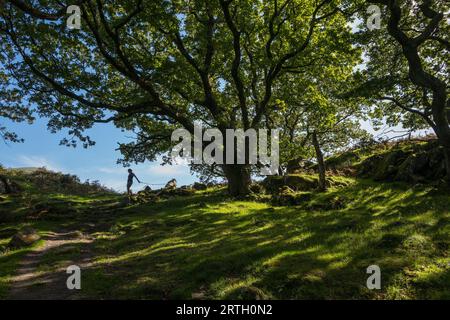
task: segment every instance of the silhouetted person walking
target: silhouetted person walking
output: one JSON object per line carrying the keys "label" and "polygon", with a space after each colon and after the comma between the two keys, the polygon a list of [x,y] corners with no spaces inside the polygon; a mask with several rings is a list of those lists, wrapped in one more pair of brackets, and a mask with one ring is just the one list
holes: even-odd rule
{"label": "silhouetted person walking", "polygon": [[128,169],[128,173],[127,186],[127,192],[129,196],[132,195],[131,187],[133,183],[133,178],[137,178],[136,179],[140,184],[140,180],[137,177],[133,172],[132,169]]}

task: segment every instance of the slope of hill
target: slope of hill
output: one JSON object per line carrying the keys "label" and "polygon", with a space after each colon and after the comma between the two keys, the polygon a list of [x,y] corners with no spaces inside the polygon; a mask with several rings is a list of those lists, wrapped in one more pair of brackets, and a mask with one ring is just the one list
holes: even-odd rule
{"label": "slope of hill", "polygon": [[8,170],[13,171],[18,171],[27,174],[35,172],[39,170],[42,170],[46,168],[36,167],[18,167],[16,168],[8,168]]}
{"label": "slope of hill", "polygon": [[443,182],[446,172],[444,160],[444,154],[442,149],[434,138],[430,137],[426,139],[415,141],[403,140],[391,142],[381,143],[356,149],[342,153],[327,159],[326,164],[329,170],[340,173],[350,172],[362,177],[367,177],[379,181],[401,181],[411,183],[433,183],[438,184]]}
{"label": "slope of hill", "polygon": [[[334,184],[326,193],[318,193],[313,190],[298,191],[309,194],[296,205],[274,206],[269,194],[254,200],[237,201],[226,196],[223,188],[212,188],[182,197],[163,198],[155,203],[125,205],[124,196],[103,191],[85,192],[41,190],[21,176],[16,176],[24,191],[15,195],[1,195],[0,205],[0,297],[5,298],[62,298],[229,299],[450,299],[450,198],[448,188],[429,184],[412,185],[400,182],[383,183],[361,178],[345,178],[345,183]],[[27,248],[9,249],[8,243],[15,232],[26,225],[35,229],[44,239]],[[82,290],[67,294],[65,268],[72,264],[80,265],[82,272]],[[366,286],[369,265],[377,265],[381,268],[382,290],[369,290]],[[24,274],[21,266],[32,258],[33,267]]]}

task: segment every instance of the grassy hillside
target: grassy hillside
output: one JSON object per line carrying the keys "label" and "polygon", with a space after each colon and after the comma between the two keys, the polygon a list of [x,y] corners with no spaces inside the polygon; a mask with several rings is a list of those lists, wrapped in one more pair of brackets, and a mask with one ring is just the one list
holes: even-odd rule
{"label": "grassy hillside", "polygon": [[[370,180],[347,178],[348,185],[332,188],[325,193],[312,192],[297,206],[273,206],[263,197],[257,201],[238,201],[228,198],[221,188],[211,189],[185,197],[175,197],[154,203],[123,206],[123,196],[110,193],[92,193],[81,195],[59,192],[43,193],[31,185],[25,186],[26,191],[16,196],[1,196],[0,205],[0,297],[7,298],[18,263],[27,253],[44,244],[44,239],[32,248],[11,250],[5,247],[14,231],[25,225],[34,227],[44,236],[63,229],[74,231],[93,240],[91,244],[69,243],[45,252],[39,264],[38,275],[30,290],[40,291],[46,285],[38,279],[68,265],[68,261],[89,260],[82,269],[82,290],[76,294],[81,298],[210,299],[236,298],[243,299],[450,299],[450,198],[448,189],[424,185],[414,187],[401,183],[376,183]],[[370,290],[366,288],[366,268],[373,264],[379,265],[382,273],[382,290]],[[45,208],[37,215],[36,208]],[[329,205],[338,202],[339,206]]]}

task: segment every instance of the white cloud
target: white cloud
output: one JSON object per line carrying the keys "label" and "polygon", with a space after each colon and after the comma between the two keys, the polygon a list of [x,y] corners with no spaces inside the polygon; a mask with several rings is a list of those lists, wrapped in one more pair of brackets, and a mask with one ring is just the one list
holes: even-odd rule
{"label": "white cloud", "polygon": [[126,190],[126,181],[122,180],[114,179],[101,179],[100,182],[101,184],[120,192],[122,192]]}
{"label": "white cloud", "polygon": [[103,173],[112,174],[119,174],[123,175],[124,173],[124,169],[121,167],[100,167],[102,168],[98,168],[98,171]]}
{"label": "white cloud", "polygon": [[[132,167],[133,171],[138,175],[167,176],[172,176],[189,175],[190,170],[188,165],[184,164],[170,165],[162,165],[155,163],[148,166],[141,164],[137,166]],[[108,166],[106,167],[101,167],[93,169],[87,170],[90,172],[100,172],[109,175],[118,175],[122,176],[127,175],[126,171],[129,168]]]}
{"label": "white cloud", "polygon": [[45,167],[50,170],[55,171],[64,171],[61,167],[52,162],[44,157],[40,156],[30,156],[22,155],[18,157],[18,162],[20,166],[29,167]]}
{"label": "white cloud", "polygon": [[165,166],[157,165],[153,165],[146,170],[146,173],[158,176],[177,176],[189,174],[189,168],[185,165],[163,165]]}

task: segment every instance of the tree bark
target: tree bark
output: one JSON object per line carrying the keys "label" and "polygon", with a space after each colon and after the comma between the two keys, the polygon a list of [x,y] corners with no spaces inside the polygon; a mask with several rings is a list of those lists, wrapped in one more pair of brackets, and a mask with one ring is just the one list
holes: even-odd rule
{"label": "tree bark", "polygon": [[2,175],[0,175],[0,181],[3,183],[6,195],[7,194],[11,194],[12,192],[11,188],[9,184],[8,178]]}
{"label": "tree bark", "polygon": [[319,190],[322,191],[326,191],[326,172],[324,160],[322,151],[321,150],[320,145],[318,141],[316,132],[312,132],[312,142],[315,149],[316,157],[318,163],[319,181]]}
{"label": "tree bark", "polygon": [[446,181],[449,186],[450,186],[450,147],[443,146],[445,147],[443,148],[444,154],[444,160],[446,171]]}
{"label": "tree bark", "polygon": [[[432,74],[424,68],[422,60],[420,56],[419,49],[420,45],[430,38],[434,31],[438,29],[440,21],[444,19],[444,13],[435,11],[432,7],[432,0],[423,1],[419,7],[423,14],[431,20],[421,34],[414,38],[409,37],[399,26],[402,16],[402,12],[400,4],[394,0],[389,1],[381,0],[369,0],[369,2],[383,4],[387,6],[391,14],[389,20],[387,29],[390,35],[401,45],[404,57],[408,60],[408,64],[409,78],[414,85],[431,90],[432,94],[432,99],[431,108],[434,124],[433,128],[438,138],[439,142],[444,149],[447,181],[450,183],[450,113],[448,109],[450,102],[447,98],[447,83],[443,80]],[[422,116],[427,120],[426,116]]]}
{"label": "tree bark", "polygon": [[224,164],[223,169],[225,176],[228,182],[228,191],[231,196],[235,197],[249,195],[250,191],[251,178],[250,167],[249,165],[235,164]]}

